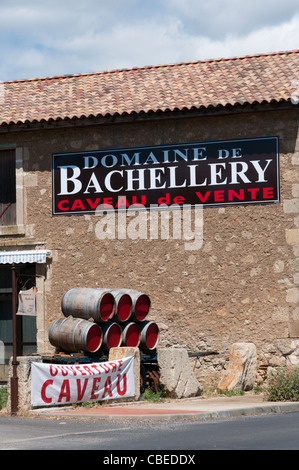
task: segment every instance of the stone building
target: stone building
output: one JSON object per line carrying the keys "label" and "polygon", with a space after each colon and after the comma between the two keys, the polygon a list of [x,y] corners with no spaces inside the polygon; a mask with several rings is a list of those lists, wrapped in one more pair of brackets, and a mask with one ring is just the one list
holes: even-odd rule
{"label": "stone building", "polygon": [[[195,360],[193,366],[199,381],[208,385],[218,381],[233,343],[252,342],[256,345],[260,368],[285,363],[297,364],[299,356],[299,153],[298,126],[299,77],[299,51],[278,53],[95,73],[4,82],[0,84],[0,255],[0,380],[6,380],[8,360],[12,352],[12,263],[16,264],[18,289],[36,286],[36,316],[18,316],[18,355],[35,352],[46,354],[54,350],[47,337],[51,321],[61,316],[61,298],[72,287],[132,288],[147,293],[153,302],[149,317],[160,325],[160,346],[182,346],[192,353],[206,352]],[[133,203],[142,204],[147,209],[128,213],[122,210]],[[155,206],[162,203],[165,210],[158,211]]]}

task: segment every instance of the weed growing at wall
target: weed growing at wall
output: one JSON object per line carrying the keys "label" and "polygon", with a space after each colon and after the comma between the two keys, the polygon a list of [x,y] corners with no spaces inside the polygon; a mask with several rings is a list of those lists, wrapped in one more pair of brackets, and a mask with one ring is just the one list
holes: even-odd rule
{"label": "weed growing at wall", "polygon": [[7,388],[5,387],[0,387],[0,409],[5,408],[7,404],[8,396]]}
{"label": "weed growing at wall", "polygon": [[218,392],[220,395],[224,395],[229,397],[240,396],[245,395],[245,394],[244,390],[238,390],[232,389],[234,390],[218,390]]}
{"label": "weed growing at wall", "polygon": [[163,390],[159,389],[156,391],[155,391],[151,388],[146,388],[144,392],[141,396],[141,399],[144,400],[151,402],[158,402],[165,398],[165,393]]}
{"label": "weed growing at wall", "polygon": [[270,374],[267,385],[266,384],[264,391],[266,401],[299,401],[299,367],[293,367],[291,368],[280,368]]}

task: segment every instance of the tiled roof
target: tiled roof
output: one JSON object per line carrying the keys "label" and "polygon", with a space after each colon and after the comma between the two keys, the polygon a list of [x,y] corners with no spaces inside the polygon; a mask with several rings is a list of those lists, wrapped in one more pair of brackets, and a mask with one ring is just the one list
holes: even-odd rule
{"label": "tiled roof", "polygon": [[0,125],[7,124],[78,118],[164,111],[187,110],[203,108],[289,101],[293,92],[294,80],[299,80],[299,50],[285,52],[203,61],[118,70],[97,73],[70,75],[37,79],[10,81],[0,83]]}

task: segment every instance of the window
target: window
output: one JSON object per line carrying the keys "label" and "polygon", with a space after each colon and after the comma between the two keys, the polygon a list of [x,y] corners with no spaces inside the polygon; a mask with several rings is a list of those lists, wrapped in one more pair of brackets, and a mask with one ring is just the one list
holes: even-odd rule
{"label": "window", "polygon": [[0,226],[10,226],[16,224],[16,157],[14,149],[9,149],[7,150],[0,150]]}

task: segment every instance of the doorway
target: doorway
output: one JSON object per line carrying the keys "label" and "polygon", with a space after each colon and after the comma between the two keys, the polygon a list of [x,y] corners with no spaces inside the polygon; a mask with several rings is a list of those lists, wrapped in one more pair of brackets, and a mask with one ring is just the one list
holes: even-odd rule
{"label": "doorway", "polygon": [[[13,346],[12,307],[12,282],[11,265],[0,265],[0,383],[6,383],[8,379],[8,369],[9,361],[13,354]],[[36,316],[16,315],[17,341],[17,356],[28,354],[37,352],[37,335]],[[35,263],[16,264],[17,286],[17,291],[30,288],[36,286],[36,268]]]}

